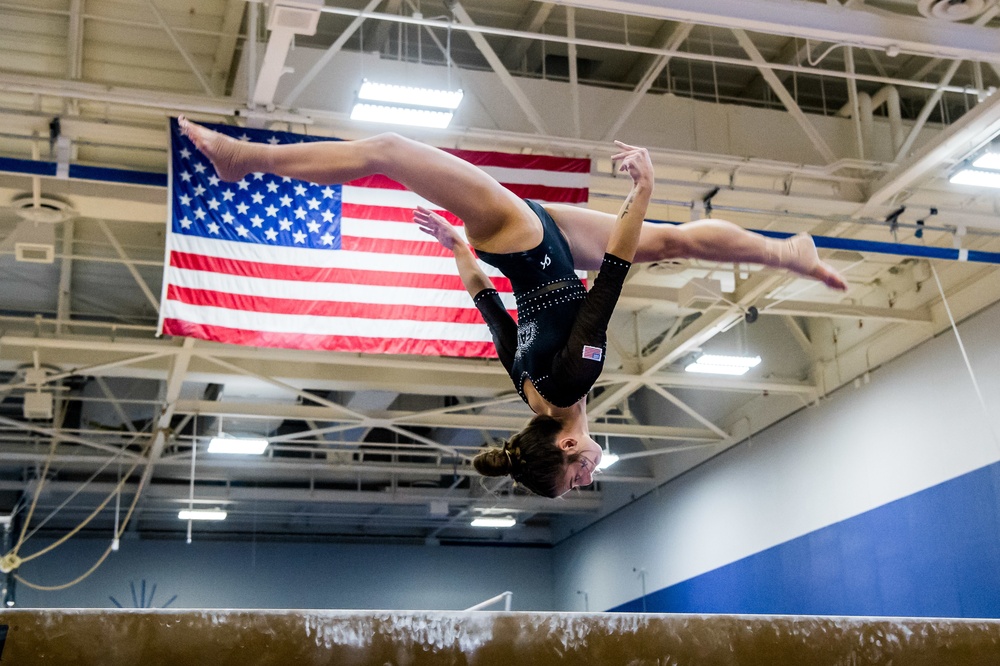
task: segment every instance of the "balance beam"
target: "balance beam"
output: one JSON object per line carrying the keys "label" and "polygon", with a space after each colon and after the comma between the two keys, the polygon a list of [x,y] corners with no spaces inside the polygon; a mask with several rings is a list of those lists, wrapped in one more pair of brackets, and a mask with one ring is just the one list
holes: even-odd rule
{"label": "balance beam", "polygon": [[439,664],[481,666],[611,665],[688,666],[950,666],[994,666],[1000,662],[1000,621],[833,617],[672,615],[595,613],[314,611],[234,610],[45,610],[11,609],[0,611],[1,664],[144,665],[262,665],[427,666]]}

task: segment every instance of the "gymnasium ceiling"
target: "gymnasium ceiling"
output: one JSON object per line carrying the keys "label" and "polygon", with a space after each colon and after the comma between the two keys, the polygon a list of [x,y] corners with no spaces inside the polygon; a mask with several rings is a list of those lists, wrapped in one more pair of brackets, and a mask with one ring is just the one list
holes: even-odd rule
{"label": "gymnasium ceiling", "polygon": [[[175,515],[191,501],[192,444],[196,444],[194,505],[228,509],[226,522],[194,525],[194,538],[551,544],[798,410],[820,404],[835,390],[867,390],[881,365],[949,328],[938,281],[957,320],[1000,300],[995,265],[858,251],[858,240],[1000,252],[997,191],[948,184],[950,172],[1000,131],[1000,9],[995,1],[823,0],[532,1],[326,0],[315,36],[298,36],[289,50],[267,29],[269,5],[241,0],[0,0],[0,347],[0,511],[20,517],[44,478],[32,524],[42,536],[61,536],[110,498],[84,532],[108,537],[142,486],[124,537],[183,538],[188,525]],[[813,233],[845,243],[823,255],[848,276],[846,295],[757,267],[668,262],[635,269],[612,324],[609,363],[589,402],[592,434],[624,458],[595,485],[553,502],[476,478],[468,461],[480,446],[517,431],[529,416],[496,361],[261,350],[155,336],[162,271],[167,192],[162,188],[33,175],[39,162],[166,173],[166,118],[182,112],[206,121],[246,123],[351,139],[373,134],[381,128],[349,121],[349,105],[362,75],[381,71],[449,77],[466,89],[466,104],[447,131],[398,130],[437,145],[592,157],[591,206],[614,211],[628,185],[612,175],[610,138],[619,138],[650,147],[659,177],[651,219],[685,221],[708,212],[753,229]],[[764,362],[742,378],[722,379],[684,373],[684,362],[700,351],[758,353]],[[269,435],[270,451],[262,458],[227,458],[205,453],[208,437],[219,431]],[[53,263],[18,262],[13,242],[30,233],[48,235]],[[468,519],[483,512],[515,515],[519,525],[507,530],[472,529]],[[41,392],[55,395],[53,418],[25,418],[25,397]],[[745,322],[750,305],[761,313],[756,323]],[[246,68],[248,53],[264,66]]]}

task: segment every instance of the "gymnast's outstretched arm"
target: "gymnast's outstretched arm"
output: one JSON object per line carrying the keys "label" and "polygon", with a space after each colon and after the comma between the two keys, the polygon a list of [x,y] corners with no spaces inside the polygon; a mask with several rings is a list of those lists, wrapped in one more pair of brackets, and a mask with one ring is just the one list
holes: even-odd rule
{"label": "gymnast's outstretched arm", "polygon": [[632,262],[639,245],[640,233],[653,189],[653,167],[647,150],[616,141],[616,145],[622,150],[611,159],[615,161],[621,160],[619,170],[628,173],[633,181],[633,186],[619,212],[612,229],[606,252],[628,262]]}
{"label": "gymnast's outstretched arm", "polygon": [[493,283],[480,267],[471,249],[454,227],[443,217],[424,207],[419,207],[414,211],[413,219],[419,226],[422,231],[432,236],[443,246],[453,252],[460,277],[470,296],[474,297],[483,290],[495,288]]}

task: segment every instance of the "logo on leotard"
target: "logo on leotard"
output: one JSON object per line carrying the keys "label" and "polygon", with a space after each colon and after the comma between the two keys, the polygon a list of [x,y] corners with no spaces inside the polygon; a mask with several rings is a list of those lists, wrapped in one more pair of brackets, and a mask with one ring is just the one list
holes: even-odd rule
{"label": "logo on leotard", "polygon": [[602,349],[599,347],[585,345],[583,348],[582,358],[597,361],[601,361],[602,357]]}
{"label": "logo on leotard", "polygon": [[543,270],[549,266],[552,262],[551,263],[551,259],[547,253],[541,263],[541,267]]}

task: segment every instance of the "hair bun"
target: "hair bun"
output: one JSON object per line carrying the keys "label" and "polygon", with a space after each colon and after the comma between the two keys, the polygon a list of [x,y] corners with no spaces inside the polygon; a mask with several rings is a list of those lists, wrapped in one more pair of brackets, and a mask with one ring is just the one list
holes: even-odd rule
{"label": "hair bun", "polygon": [[504,449],[491,447],[477,455],[473,460],[473,464],[475,468],[481,475],[493,477],[504,476],[508,475],[512,472],[510,459]]}

